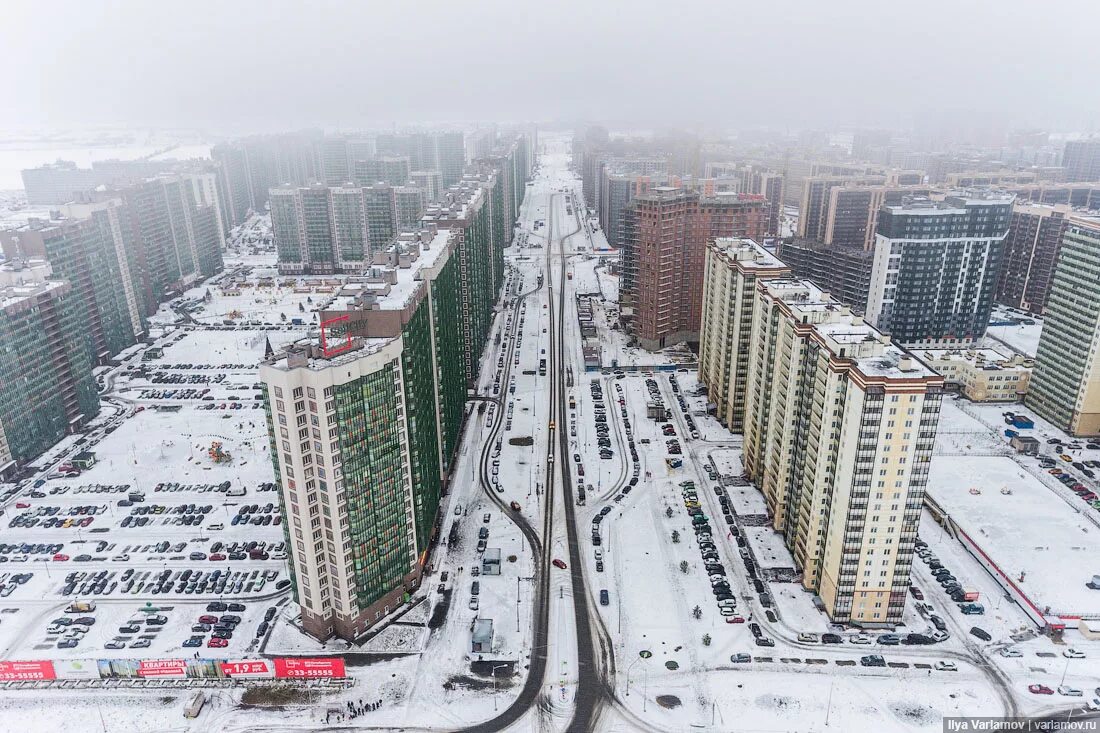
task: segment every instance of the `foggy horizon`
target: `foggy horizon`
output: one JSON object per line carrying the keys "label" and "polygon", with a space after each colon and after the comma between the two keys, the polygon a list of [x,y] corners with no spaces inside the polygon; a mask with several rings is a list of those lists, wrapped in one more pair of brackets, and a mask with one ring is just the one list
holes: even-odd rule
{"label": "foggy horizon", "polygon": [[0,38],[0,58],[10,73],[0,127],[8,129],[114,126],[193,128],[218,135],[276,131],[310,127],[338,130],[408,124],[535,121],[554,124],[590,120],[639,128],[668,125],[705,129],[765,127],[781,131],[821,127],[889,127],[894,129],[981,128],[1000,130],[1038,127],[1057,132],[1092,132],[1100,119],[1095,95],[1087,94],[1090,72],[1100,64],[1100,48],[1088,39],[1100,9],[1086,2],[977,4],[965,6],[938,1],[899,14],[892,4],[850,0],[825,4],[787,3],[662,5],[557,3],[548,5],[425,3],[409,6],[321,3],[306,9],[287,2],[221,4],[200,2],[177,6],[123,2],[106,11],[93,4],[61,2],[46,9],[24,2],[11,4]]}

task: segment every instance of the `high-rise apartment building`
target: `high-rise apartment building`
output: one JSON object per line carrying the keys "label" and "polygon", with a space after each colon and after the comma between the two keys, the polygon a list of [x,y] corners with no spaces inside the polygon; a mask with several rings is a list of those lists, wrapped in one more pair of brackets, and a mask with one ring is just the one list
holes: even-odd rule
{"label": "high-rise apartment building", "polygon": [[410,181],[410,175],[409,160],[407,156],[383,156],[379,157],[355,161],[353,179],[356,185],[362,186],[381,182],[392,186],[405,185]]}
{"label": "high-rise apartment building", "polygon": [[54,279],[42,262],[30,268],[20,261],[0,267],[0,434],[0,475],[31,462],[65,436],[79,429],[98,413],[99,405],[98,390],[93,373],[93,344],[88,336],[85,304],[66,280]]}
{"label": "high-rise apartment building", "polygon": [[443,186],[447,187],[455,184],[461,179],[466,165],[465,139],[463,132],[447,132],[437,134],[435,138],[435,164],[429,167],[440,171]]}
{"label": "high-rise apartment building", "polygon": [[667,185],[667,178],[662,175],[654,176],[629,173],[612,173],[605,167],[601,173],[598,215],[600,225],[610,246],[617,248],[623,247],[623,219],[627,206],[636,195],[645,193],[657,186]]}
{"label": "high-rise apartment building", "polygon": [[322,315],[323,323],[343,319],[322,344],[311,342],[295,346],[261,365],[273,461],[281,494],[297,600],[306,632],[322,640],[334,635],[351,641],[400,605],[419,584],[436,530],[440,496],[456,453],[466,397],[465,351],[471,348],[460,327],[462,282],[457,254],[459,231],[431,228],[403,236],[375,257],[373,267],[342,290]]}
{"label": "high-rise apartment building", "polygon": [[397,232],[396,226],[393,218],[393,195],[391,187],[385,184],[373,184],[361,186],[362,193],[367,209],[367,221],[371,246],[380,249],[388,245]]}
{"label": "high-rise apartment building", "polygon": [[[134,344],[146,332],[144,318],[148,310],[143,298],[144,293],[139,272],[141,257],[130,230],[124,223],[125,211],[116,199],[101,204],[89,205],[84,217],[45,223],[33,221],[24,227],[0,232],[0,238],[5,252],[14,257],[42,257],[48,261],[54,278],[68,280],[70,301],[80,303],[94,364],[105,364],[114,355]],[[81,205],[71,205],[67,208],[86,208]]]}
{"label": "high-rise apartment building", "polygon": [[1065,180],[1069,182],[1086,181],[1100,181],[1100,137],[1093,137],[1080,140],[1067,141],[1064,148],[1062,164],[1065,171]]}
{"label": "high-rise apartment building", "polygon": [[1018,200],[1014,205],[1009,231],[1005,240],[1003,260],[995,296],[997,302],[1037,314],[1043,314],[1059,249],[1072,210],[1066,205],[1049,206],[1021,204]]}
{"label": "high-rise apartment building", "polygon": [[436,170],[416,170],[418,171],[408,171],[407,180],[424,191],[425,202],[433,202],[438,200],[442,195],[444,188],[441,173]]}
{"label": "high-rise apartment building", "polygon": [[838,247],[807,240],[795,238],[780,242],[777,252],[778,257],[789,266],[794,276],[811,281],[857,313],[864,314],[866,310],[874,258],[874,252],[852,247]]}
{"label": "high-rise apartment building", "polygon": [[448,189],[440,202],[429,207],[421,220],[424,226],[451,230],[456,238],[454,244],[460,282],[459,323],[467,349],[464,354],[464,370],[468,385],[472,385],[478,373],[480,355],[485,345],[492,318],[492,309],[503,278],[503,267],[495,270],[494,263],[502,261],[502,252],[506,242],[496,239],[493,233],[502,231],[503,227],[493,225],[494,216],[503,218],[503,210],[493,211],[491,189],[483,187],[479,181],[465,179]]}
{"label": "high-rise apartment building", "polygon": [[822,216],[823,237],[819,241],[831,246],[863,249],[869,251],[874,248],[878,216],[883,206],[900,205],[906,197],[928,197],[931,190],[922,186],[896,186],[844,185],[830,188],[828,192],[828,202]]}
{"label": "high-rise apartment building", "polygon": [[310,187],[281,187],[270,191],[272,224],[280,272],[288,274],[328,274],[366,269],[370,264],[372,244],[368,222],[369,204],[361,187],[331,187],[318,184]]}
{"label": "high-rise apartment building", "polygon": [[26,197],[28,203],[35,206],[43,206],[63,204],[73,200],[81,193],[87,193],[105,182],[104,177],[92,169],[79,168],[74,162],[60,160],[55,163],[21,171],[21,175]]}
{"label": "high-rise apartment building", "polygon": [[1004,240],[1009,229],[1013,199],[1009,194],[976,194],[948,196],[943,202],[918,199],[895,206],[884,206],[879,216],[866,318],[901,344],[925,346],[971,344],[986,333],[1002,257]]}
{"label": "high-rise apartment building", "polygon": [[1036,356],[1036,364],[1025,403],[1040,415],[1073,435],[1092,436],[1100,434],[1100,292],[1100,217],[1072,216],[1065,228],[1046,303],[1045,320]]}
{"label": "high-rise apartment building", "polygon": [[621,254],[620,313],[624,324],[644,348],[654,350],[683,341],[697,341],[699,336],[706,244],[721,236],[760,240],[766,227],[767,205],[762,197],[737,194],[718,194],[712,197],[674,187],[655,187],[647,193],[635,196],[626,210]]}
{"label": "high-rise apartment building", "polygon": [[709,400],[717,405],[716,416],[727,428],[735,432],[743,432],[746,388],[753,308],[756,302],[756,285],[759,280],[790,276],[790,269],[752,239],[717,238],[706,247],[702,318],[699,342],[699,381],[707,387]]}
{"label": "high-rise apartment building", "polygon": [[817,594],[832,621],[872,627],[892,626],[901,622],[939,412],[943,380],[882,334],[808,281],[773,279],[758,281],[752,326],[745,403],[745,468],[763,493],[772,523],[792,553],[803,587]]}
{"label": "high-rise apartment building", "polygon": [[397,232],[415,230],[419,225],[420,217],[425,209],[425,197],[422,189],[414,186],[393,186],[392,190],[394,214],[393,219]]}

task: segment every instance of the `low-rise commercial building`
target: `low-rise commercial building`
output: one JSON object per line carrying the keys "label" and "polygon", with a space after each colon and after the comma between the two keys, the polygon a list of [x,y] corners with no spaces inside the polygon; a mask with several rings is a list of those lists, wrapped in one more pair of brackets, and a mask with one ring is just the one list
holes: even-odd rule
{"label": "low-rise commercial building", "polygon": [[1007,356],[994,349],[979,348],[975,349],[914,349],[913,354],[932,370],[942,375],[947,386],[957,388],[962,395],[975,402],[1020,402],[1027,393],[1034,364],[1033,360],[1017,355]]}

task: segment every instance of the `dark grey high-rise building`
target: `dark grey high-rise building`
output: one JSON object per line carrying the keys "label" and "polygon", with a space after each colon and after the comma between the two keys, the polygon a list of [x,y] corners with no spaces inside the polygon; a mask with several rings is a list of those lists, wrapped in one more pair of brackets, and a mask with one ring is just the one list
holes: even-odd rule
{"label": "dark grey high-rise building", "polygon": [[968,344],[983,336],[987,328],[1001,263],[1004,240],[1009,229],[1013,199],[1010,195],[990,193],[949,196],[942,203],[921,198],[882,208],[879,216],[866,318],[901,344],[922,346]]}
{"label": "dark grey high-rise building", "polygon": [[1054,269],[1065,230],[1072,209],[1067,205],[1049,206],[1015,203],[1010,228],[1006,238],[1002,265],[995,298],[997,302],[1037,314],[1043,314],[1049,292]]}
{"label": "dark grey high-rise building", "polygon": [[1100,136],[1086,139],[1073,141],[1068,141],[1065,145],[1062,164],[1065,169],[1065,180],[1069,182],[1086,181],[1100,181]]}

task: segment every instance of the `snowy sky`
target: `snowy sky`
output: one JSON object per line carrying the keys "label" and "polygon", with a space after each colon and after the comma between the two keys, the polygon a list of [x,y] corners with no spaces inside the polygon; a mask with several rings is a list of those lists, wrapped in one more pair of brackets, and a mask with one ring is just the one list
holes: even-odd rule
{"label": "snowy sky", "polygon": [[204,127],[226,132],[314,125],[334,129],[413,121],[570,121],[588,119],[637,124],[696,124],[790,128],[832,125],[936,126],[962,119],[969,125],[1038,125],[1067,130],[1091,129],[1100,124],[1100,98],[1095,93],[1095,70],[1100,67],[1099,4],[1092,0],[926,0],[917,4],[871,0],[678,0],[554,0],[390,1],[190,0],[186,2],[5,0],[0,33],[0,61],[5,89],[0,128],[109,124]]}

